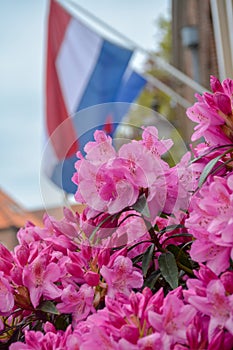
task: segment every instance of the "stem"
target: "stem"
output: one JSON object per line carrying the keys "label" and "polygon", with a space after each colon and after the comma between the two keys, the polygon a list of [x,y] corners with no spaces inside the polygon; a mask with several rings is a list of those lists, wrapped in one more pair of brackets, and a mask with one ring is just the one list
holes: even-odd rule
{"label": "stem", "polygon": [[213,175],[219,170],[229,163],[233,161],[233,158],[231,158],[222,163],[211,172],[211,175]]}
{"label": "stem", "polygon": [[107,216],[104,220],[103,218],[103,222],[102,220],[93,231],[89,239],[90,241],[94,240],[94,238],[99,229],[101,228],[103,224],[112,219],[117,216],[115,215],[117,214],[112,214],[114,215]]}
{"label": "stem", "polygon": [[[209,150],[205,153],[204,154],[199,156],[191,161],[190,164],[191,164],[201,159],[206,156],[212,152],[221,148],[231,147],[233,146],[233,144],[227,144],[225,145],[217,146]],[[230,150],[232,148],[228,149]]]}
{"label": "stem", "polygon": [[152,241],[156,247],[157,247],[160,252],[167,252],[167,250],[163,248],[159,241],[158,236],[156,235],[154,230],[153,227],[152,227],[150,222],[144,219],[144,221],[146,225],[147,229]]}
{"label": "stem", "polygon": [[136,216],[137,217],[142,217],[140,215],[134,214],[130,214],[128,215],[123,219],[122,219],[118,225],[118,227],[125,221],[130,217]]}
{"label": "stem", "polygon": [[193,237],[193,235],[188,233],[183,233],[181,234],[174,234],[166,238],[163,242],[163,244],[169,240],[174,238],[181,237]]}
{"label": "stem", "polygon": [[150,240],[143,240],[145,241],[141,241],[136,243],[132,246],[128,248],[127,247],[128,252],[133,249],[137,246],[144,243],[152,243],[152,241]]}
{"label": "stem", "polygon": [[195,276],[194,272],[189,268],[184,265],[178,261],[176,261],[178,267],[187,273],[192,276]]}

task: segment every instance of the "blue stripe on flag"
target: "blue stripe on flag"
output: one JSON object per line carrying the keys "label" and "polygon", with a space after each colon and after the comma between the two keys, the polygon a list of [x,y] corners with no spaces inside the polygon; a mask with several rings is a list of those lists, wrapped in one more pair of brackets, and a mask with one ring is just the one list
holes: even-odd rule
{"label": "blue stripe on flag", "polygon": [[67,158],[63,161],[61,161],[57,164],[55,166],[52,174],[51,179],[58,187],[62,188],[65,192],[70,193],[75,193],[77,189],[77,185],[74,184],[71,180],[72,177],[75,171],[74,165],[77,160],[77,158],[75,154],[74,156]]}
{"label": "blue stripe on flag", "polygon": [[130,75],[129,73],[128,75],[126,70],[127,77],[120,86],[117,96],[115,100],[117,102],[131,102],[135,100],[147,82],[147,80],[142,76],[136,72],[132,70],[130,70]]}
{"label": "blue stripe on flag", "polygon": [[128,65],[130,59],[132,55],[133,51],[114,44],[108,41],[104,40],[102,46],[101,50],[94,69],[80,103],[77,107],[77,111],[81,110],[87,107],[103,103],[115,101],[115,98],[120,85],[122,77]]}

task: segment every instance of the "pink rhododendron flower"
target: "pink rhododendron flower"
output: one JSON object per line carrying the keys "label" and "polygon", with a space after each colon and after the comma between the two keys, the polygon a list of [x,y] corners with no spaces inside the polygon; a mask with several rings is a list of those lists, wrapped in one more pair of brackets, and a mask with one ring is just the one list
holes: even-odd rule
{"label": "pink rhododendron flower", "polygon": [[128,179],[128,172],[124,165],[125,161],[119,158],[117,158],[107,162],[100,166],[97,166],[89,162],[85,159],[79,161],[83,163],[79,165],[79,179],[82,174],[82,179],[77,182],[78,188],[77,194],[75,196],[77,201],[81,201],[82,203],[86,203],[92,208],[98,211],[105,212],[112,214],[116,213],[129,206],[135,203],[138,197],[139,191]]}
{"label": "pink rhododendron flower", "polygon": [[227,294],[233,294],[233,272],[231,271],[227,271],[223,273],[220,277],[220,279],[225,289]]}
{"label": "pink rhododendron flower", "polygon": [[151,152],[141,143],[135,141],[128,144],[123,145],[119,150],[119,157],[125,160],[124,165],[127,169],[129,173],[129,180],[133,182],[137,187],[145,188],[149,188],[156,180],[160,176],[164,176],[164,172],[162,164],[160,157],[155,158]]}
{"label": "pink rhododendron flower", "polygon": [[79,175],[74,175],[73,181],[78,184],[78,190],[75,196],[77,201],[84,202],[97,211],[107,211],[112,214],[119,211],[125,207],[134,204],[138,196],[138,190],[127,178],[128,174],[124,165],[124,160],[117,157],[115,150],[111,147],[111,139],[105,135],[102,131],[95,131],[95,142],[88,143],[84,149],[87,153],[86,158],[82,158],[75,164]]}
{"label": "pink rhododendron flower", "polygon": [[[189,325],[186,330],[187,344],[189,349],[192,350],[196,350],[207,349],[208,340],[207,331],[208,331],[209,319],[206,315],[203,316],[199,313],[197,313]],[[183,348],[178,345],[173,348],[177,350],[181,349],[180,350]]]}
{"label": "pink rhododendron flower", "polygon": [[148,316],[149,321],[154,330],[160,334],[164,348],[164,349],[168,349],[177,342],[183,344],[187,343],[186,332],[187,326],[190,324],[196,314],[196,310],[190,305],[185,305],[181,299],[174,293],[169,293],[164,300],[163,305],[157,312],[153,311],[149,311]]}
{"label": "pink rhododendron flower", "polygon": [[223,178],[218,177],[214,177],[213,181],[209,184],[208,189],[208,193],[206,190],[204,193],[205,197],[199,202],[199,207],[208,213],[211,218],[211,222],[208,224],[207,229],[211,234],[219,234],[219,231],[222,231],[221,240],[217,240],[214,236],[213,240],[220,243],[221,241],[226,243],[233,243],[233,238],[230,233],[233,223],[233,219],[232,215],[233,209],[233,188],[231,186],[233,179],[233,174],[227,180]]}
{"label": "pink rhododendron flower", "polygon": [[[190,278],[187,282],[188,289],[183,291],[186,301],[195,306],[199,313],[194,323],[192,328],[189,329],[189,338],[194,337],[192,341],[193,344],[197,344],[197,341],[198,337],[194,333],[198,331],[202,337],[202,344],[205,340],[207,345],[209,342],[209,348],[214,350],[214,344],[218,343],[223,345],[225,343],[226,349],[230,349],[233,344],[233,338],[232,331],[229,333],[223,332],[220,337],[219,330],[224,329],[225,323],[230,325],[231,319],[231,315],[233,311],[232,302],[233,289],[232,288],[233,272],[228,271],[221,275],[220,280],[206,265],[201,265],[200,270],[195,272],[197,279]],[[203,324],[207,331],[200,332]],[[200,318],[204,320],[202,322]]]}
{"label": "pink rhododendron flower", "polygon": [[8,313],[13,309],[14,305],[14,301],[13,290],[9,282],[4,276],[3,272],[1,270],[0,272],[0,314],[3,315]]}
{"label": "pink rhododendron flower", "polygon": [[181,210],[185,211],[188,208],[191,196],[191,194],[194,189],[193,173],[193,169],[189,165],[190,158],[191,156],[189,152],[183,156],[181,160],[177,165],[170,169],[166,176],[166,188],[167,186],[166,195],[166,201],[164,205],[163,211],[166,213],[173,213],[174,215]]}
{"label": "pink rhododendron flower", "polygon": [[57,235],[64,235],[70,239],[71,240],[76,240],[78,243],[80,239],[80,217],[78,213],[74,213],[70,210],[68,208],[64,208],[63,213],[64,213],[64,217],[62,220],[58,221],[51,217],[48,217],[48,220],[51,222],[53,231],[54,230],[56,230]]}
{"label": "pink rhododendron flower", "polygon": [[[150,127],[143,128],[142,139],[142,140],[138,142],[141,143],[155,156],[153,157],[159,157],[165,153],[169,151],[173,144],[173,141],[169,139],[170,140],[159,140],[157,127],[152,126],[148,126]],[[166,168],[168,166],[164,163],[163,163]]]}
{"label": "pink rhododendron flower", "polygon": [[102,248],[103,249],[82,245],[80,252],[72,252],[68,251],[67,254],[68,258],[64,260],[64,268],[67,274],[69,275],[68,280],[71,278],[72,281],[80,284],[87,283],[88,285],[93,287],[98,285],[100,282],[100,269],[103,264],[108,264],[110,257],[109,250]]}
{"label": "pink rhododendron flower", "polygon": [[215,334],[209,343],[208,348],[208,350],[215,350],[217,349],[222,350],[220,349],[228,350],[232,350],[233,344],[233,338],[232,334],[230,334],[221,329],[219,331],[215,333]]}
{"label": "pink rhododendron flower", "polygon": [[57,308],[60,312],[65,313],[71,313],[73,320],[73,326],[79,321],[86,318],[90,312],[95,312],[93,305],[94,292],[92,287],[88,286],[87,284],[83,284],[78,291],[71,285],[69,285],[63,290],[61,298],[62,302],[57,304]]}
{"label": "pink rhododendron flower", "polygon": [[[72,215],[70,211],[67,209],[64,210],[65,216],[61,221],[59,221],[45,214],[43,220],[44,224],[44,228],[36,227],[31,224],[26,226],[25,228],[20,229],[17,235],[20,244],[23,244],[36,246],[37,241],[37,245],[46,247],[48,245],[53,246],[55,250],[58,250],[65,253],[67,248],[71,250],[75,250],[77,248],[77,244],[80,240],[79,215]],[[43,245],[41,241],[41,240],[43,240]]]}
{"label": "pink rhododendron flower", "polygon": [[221,281],[222,280],[213,280],[208,283],[206,290],[206,296],[192,295],[188,298],[189,303],[194,306],[198,310],[205,314],[210,316],[209,330],[208,331],[209,340],[211,340],[217,328],[225,327],[233,336],[233,294],[227,295],[226,291]]}
{"label": "pink rhododendron flower", "polygon": [[33,262],[24,268],[23,273],[23,281],[24,285],[28,288],[30,295],[31,301],[33,306],[36,307],[39,305],[40,299],[42,295],[46,298],[50,300],[55,299],[61,296],[62,291],[57,287],[54,282],[57,282],[61,276],[59,266],[52,262],[48,263],[48,259],[44,254],[40,254]]}
{"label": "pink rhododendron flower", "polygon": [[104,278],[108,286],[108,296],[113,298],[117,293],[122,293],[128,296],[133,288],[138,288],[142,287],[143,283],[143,279],[142,274],[133,267],[132,262],[129,258],[122,256],[118,256],[114,261],[111,267],[106,266],[102,266],[100,273]]}
{"label": "pink rhododendron flower", "polygon": [[193,121],[198,123],[194,130],[195,131],[192,137],[192,142],[203,136],[209,145],[220,145],[229,144],[232,142],[233,130],[233,121],[231,100],[232,96],[233,84],[231,79],[225,79],[222,84],[221,84],[217,78],[211,76],[211,87],[214,94],[204,93],[202,96],[196,95],[198,102],[191,107],[187,109],[187,116]]}
{"label": "pink rhododendron flower", "polygon": [[96,348],[100,349],[109,350],[118,350],[119,348],[113,337],[105,332],[105,329],[101,327],[92,327],[91,332],[83,336],[82,343],[81,347],[79,348],[82,350],[88,350]]}
{"label": "pink rhododendron flower", "polygon": [[[142,338],[138,340],[137,345],[137,349],[144,350],[148,349],[155,350],[160,350],[164,347],[163,346],[162,340],[160,334],[155,332]],[[125,350],[127,349],[126,347]]]}
{"label": "pink rhododendron flower", "polygon": [[27,331],[26,329],[25,334],[25,338],[26,344],[24,344],[20,342],[16,342],[10,346],[10,350],[35,350],[44,349],[44,346],[42,346],[42,343],[44,336],[42,332]]}
{"label": "pink rhododendron flower", "polygon": [[13,267],[13,257],[9,250],[2,244],[0,242],[0,271],[2,271],[3,272],[5,276],[10,276],[10,273]]}
{"label": "pink rhododendron flower", "polygon": [[229,259],[231,254],[231,249],[226,247],[214,244],[209,241],[208,236],[209,233],[207,231],[206,236],[202,238],[200,234],[197,239],[193,243],[190,251],[190,255],[193,260],[199,262],[199,263],[207,261],[207,266],[211,268],[216,274],[219,274],[229,267],[230,263]]}
{"label": "pink rhododendron flower", "polygon": [[230,263],[230,258],[233,254],[233,238],[232,234],[233,222],[232,214],[233,210],[233,189],[232,184],[233,176],[231,175],[226,178],[215,176],[212,181],[201,188],[196,196],[193,196],[191,204],[190,217],[186,221],[186,225],[189,229],[189,231],[196,239],[191,248],[190,254],[193,259],[199,262],[207,262],[207,264],[212,270],[218,274],[228,268]]}
{"label": "pink rhododendron flower", "polygon": [[75,238],[79,241],[80,230],[75,231],[75,226],[72,221],[72,223],[68,224],[66,219],[63,219],[59,222],[53,218],[45,214],[43,219],[45,228],[36,231],[43,241],[47,242],[47,245],[50,245],[54,247],[54,249],[65,253],[67,249],[71,250],[75,250],[77,247],[77,243],[75,242]]}
{"label": "pink rhododendron flower", "polygon": [[21,244],[24,242],[26,242],[28,244],[32,242],[40,240],[40,237],[38,233],[37,232],[38,228],[33,224],[29,222],[25,225],[25,227],[20,229],[17,233],[17,238],[20,244]]}
{"label": "pink rhododendron flower", "polygon": [[29,262],[31,257],[31,253],[29,245],[25,242],[23,242],[23,244],[16,246],[14,252],[14,258],[18,265],[22,267],[23,267]]}
{"label": "pink rhododendron flower", "polygon": [[[68,347],[68,338],[72,333],[71,326],[68,326],[65,332],[61,331],[57,331],[52,328],[47,330],[45,334],[39,331],[31,331],[25,330],[25,344],[21,342],[16,342],[10,346],[9,350],[67,350],[77,350],[77,347]],[[77,340],[76,345],[78,343],[78,339],[76,335]],[[45,328],[46,330],[46,325]]]}
{"label": "pink rhododendron flower", "polygon": [[116,152],[113,146],[112,145],[112,140],[110,136],[107,136],[105,132],[101,130],[98,130],[94,132],[94,136],[95,142],[89,142],[85,145],[84,150],[86,153],[86,159],[94,163],[95,164],[101,164],[107,161],[116,157]]}

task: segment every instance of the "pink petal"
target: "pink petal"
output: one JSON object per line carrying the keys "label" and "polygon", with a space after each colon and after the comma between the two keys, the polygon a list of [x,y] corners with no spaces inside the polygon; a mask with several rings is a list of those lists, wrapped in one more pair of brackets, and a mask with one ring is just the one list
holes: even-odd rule
{"label": "pink petal", "polygon": [[44,280],[53,282],[58,280],[59,279],[61,274],[60,272],[60,268],[54,263],[50,263],[46,269],[44,276]]}
{"label": "pink petal", "polygon": [[58,288],[55,284],[47,282],[47,283],[44,284],[43,295],[49,299],[50,300],[55,299],[61,296],[62,292],[62,290]]}
{"label": "pink petal", "polygon": [[43,290],[41,286],[37,287],[37,288],[33,286],[30,289],[30,297],[32,304],[34,307],[35,308],[39,305],[40,297],[42,296],[43,292]]}

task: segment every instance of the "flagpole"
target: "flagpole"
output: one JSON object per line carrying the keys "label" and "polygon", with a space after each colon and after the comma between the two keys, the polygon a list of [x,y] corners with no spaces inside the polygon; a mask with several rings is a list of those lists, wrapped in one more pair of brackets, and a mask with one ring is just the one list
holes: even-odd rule
{"label": "flagpole", "polygon": [[[201,93],[208,90],[201,85],[179,70],[170,64],[160,57],[155,56],[146,49],[129,38],[96,16],[86,9],[81,6],[73,0],[66,0],[74,9],[78,11],[91,20],[95,22],[106,30],[113,34],[115,36],[124,41],[131,47],[150,57],[151,60],[166,71],[176,78],[177,78],[185,84],[189,86],[195,91]],[[63,6],[66,6],[63,2],[56,0]],[[189,105],[191,104],[186,100]],[[151,79],[151,83],[152,81],[154,79]]]}
{"label": "flagpole", "polygon": [[188,100],[184,98],[173,90],[167,85],[157,78],[150,74],[143,74],[143,75],[147,81],[151,84],[155,86],[173,99],[186,109],[191,106],[191,104]]}

